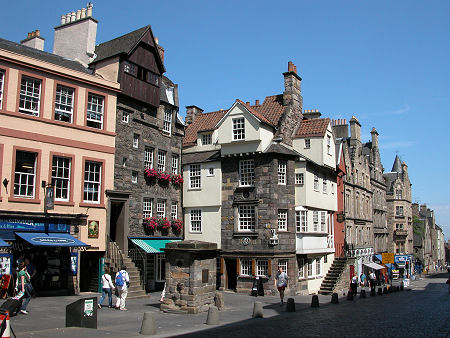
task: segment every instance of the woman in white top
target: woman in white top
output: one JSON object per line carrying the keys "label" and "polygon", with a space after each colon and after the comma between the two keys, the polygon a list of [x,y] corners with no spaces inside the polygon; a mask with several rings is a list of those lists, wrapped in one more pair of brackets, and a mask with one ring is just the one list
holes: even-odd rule
{"label": "woman in white top", "polygon": [[105,267],[105,272],[102,277],[101,279],[102,283],[102,295],[99,301],[98,306],[100,309],[102,306],[102,304],[106,296],[106,294],[108,294],[109,300],[109,308],[112,308],[112,291],[114,288],[114,286],[112,282],[111,277],[109,273],[110,271],[109,267]]}

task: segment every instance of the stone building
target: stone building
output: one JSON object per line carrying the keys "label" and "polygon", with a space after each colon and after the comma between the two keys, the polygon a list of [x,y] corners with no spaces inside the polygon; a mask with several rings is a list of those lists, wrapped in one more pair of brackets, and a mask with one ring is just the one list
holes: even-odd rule
{"label": "stone building", "polygon": [[391,172],[384,173],[387,188],[386,197],[387,205],[388,209],[387,220],[389,232],[389,247],[388,251],[398,254],[413,254],[413,232],[412,217],[411,194],[411,185],[408,174],[408,168],[405,162],[402,163],[397,154]]}
{"label": "stone building", "polygon": [[343,145],[343,150],[346,166],[346,175],[344,181],[344,203],[345,225],[345,240],[347,255],[355,257],[355,270],[359,275],[363,270],[363,264],[371,263],[374,252],[374,237],[372,199],[373,194],[372,190],[371,179],[370,159],[364,152],[364,146],[361,140],[361,125],[354,115],[350,121],[350,138],[348,135],[348,125],[346,120],[338,120],[333,122],[333,132],[335,136]]}
{"label": "stone building", "polygon": [[381,162],[381,158],[379,150],[378,133],[374,127],[371,132],[372,141],[363,144],[363,154],[368,158],[370,171],[370,182],[372,194],[373,223],[374,251],[376,253],[388,252],[389,231],[387,225],[386,183],[383,174],[384,170]]}
{"label": "stone building", "polygon": [[[44,52],[44,39],[38,30],[30,33],[20,44],[0,38],[0,171],[2,182],[0,193],[0,238],[10,243],[13,256],[9,263],[10,271],[3,266],[2,273],[12,273],[13,264],[20,255],[26,254],[34,263],[38,272],[34,278],[34,285],[38,295],[49,294],[67,294],[98,290],[98,265],[106,250],[107,208],[107,191],[113,188],[115,141],[116,94],[120,87],[115,79],[104,79],[95,75],[81,62],[61,53],[57,46],[67,42],[61,34],[78,27],[83,30],[88,26],[96,28],[96,21],[92,16],[92,7],[88,7],[88,12],[84,9],[64,20],[55,28],[54,53]],[[79,35],[76,42],[80,53],[86,55],[95,44],[85,36]]]}
{"label": "stone building", "polygon": [[114,173],[114,190],[108,192],[110,199],[109,241],[118,247],[131,258],[138,267],[146,290],[160,289],[164,286],[165,258],[160,249],[168,242],[179,239],[182,234],[181,227],[181,145],[184,132],[184,124],[178,113],[178,86],[164,75],[164,51],[154,36],[150,26],[146,26],[109,41],[99,44],[95,49],[96,58],[89,64],[97,75],[120,82],[120,91],[117,96],[116,127],[116,147]]}
{"label": "stone building", "polygon": [[413,203],[412,206],[413,228],[413,242],[414,254],[419,268],[426,269],[429,271],[434,268],[432,246],[432,234],[431,229],[434,223],[434,212],[427,207],[426,204],[419,205],[418,203]]}

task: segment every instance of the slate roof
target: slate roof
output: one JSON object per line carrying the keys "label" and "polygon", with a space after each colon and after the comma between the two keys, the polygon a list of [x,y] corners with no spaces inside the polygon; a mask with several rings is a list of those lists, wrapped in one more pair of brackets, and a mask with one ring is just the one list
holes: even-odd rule
{"label": "slate roof", "polygon": [[[166,103],[171,104],[172,104],[168,99],[166,91],[167,88],[174,87],[175,85],[170,79],[163,75],[162,78],[160,89],[160,100]],[[173,104],[174,105],[178,107],[179,105],[177,97],[174,103]]]}
{"label": "slate roof", "polygon": [[398,155],[396,155],[393,166],[391,172],[402,173],[402,165],[400,159]]}
{"label": "slate roof", "polygon": [[227,110],[220,110],[220,111],[198,114],[194,122],[187,127],[185,132],[185,136],[183,140],[183,146],[192,146],[196,144],[197,136],[198,132],[201,132],[213,130],[216,125],[225,114],[226,114]]}
{"label": "slate roof", "polygon": [[326,132],[328,126],[330,122],[330,118],[320,118],[318,119],[302,120],[299,128],[296,133],[295,137],[298,138],[324,136]]}
{"label": "slate roof", "polygon": [[299,156],[299,153],[285,146],[281,143],[272,142],[270,146],[263,152],[266,153],[274,153],[288,155]]}
{"label": "slate roof", "polygon": [[139,41],[148,29],[152,29],[150,25],[148,25],[131,32],[116,38],[100,44],[96,46],[95,52],[96,58],[91,63],[95,63],[108,58],[121,54],[125,53],[129,53],[132,49]]}
{"label": "slate roof", "polygon": [[396,172],[391,172],[387,173],[384,173],[383,176],[385,179],[387,190],[388,192],[392,191],[392,186],[396,179],[400,177],[400,174]]}
{"label": "slate roof", "polygon": [[182,156],[182,161],[183,165],[187,164],[198,163],[207,162],[217,160],[221,159],[220,158],[220,151],[215,150],[213,151],[200,152],[190,153],[184,153]]}
{"label": "slate roof", "polygon": [[62,57],[61,56],[43,51],[30,47],[7,40],[0,38],[0,48],[8,51],[22,55],[36,59],[56,65],[77,71],[89,74],[92,74],[92,71],[88,69],[79,62]]}

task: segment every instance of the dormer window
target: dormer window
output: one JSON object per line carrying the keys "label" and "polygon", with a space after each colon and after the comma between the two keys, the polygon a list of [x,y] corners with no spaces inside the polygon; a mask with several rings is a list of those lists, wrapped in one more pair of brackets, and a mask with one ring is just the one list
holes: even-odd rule
{"label": "dormer window", "polygon": [[307,150],[308,149],[310,148],[310,139],[306,139],[304,140],[305,142],[304,146]]}
{"label": "dormer window", "polygon": [[201,139],[202,146],[203,145],[208,145],[212,144],[212,134],[210,133],[206,134],[202,134]]}
{"label": "dormer window", "polygon": [[244,140],[245,138],[245,123],[244,118],[237,118],[232,120],[233,124],[233,141],[240,140]]}
{"label": "dormer window", "polygon": [[329,135],[327,135],[327,151],[328,155],[331,155],[331,136]]}

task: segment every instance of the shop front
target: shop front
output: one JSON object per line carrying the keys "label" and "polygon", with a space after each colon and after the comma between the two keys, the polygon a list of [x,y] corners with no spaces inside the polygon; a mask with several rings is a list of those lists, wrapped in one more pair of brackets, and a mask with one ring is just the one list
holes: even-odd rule
{"label": "shop front", "polygon": [[413,264],[413,256],[411,255],[395,255],[394,258],[395,266],[399,272],[399,278],[404,279],[409,279],[412,274]]}
{"label": "shop front", "polygon": [[[2,253],[0,257],[0,270],[3,274],[13,276],[17,273],[18,264],[23,260],[27,265],[27,270],[32,277],[31,281],[38,296],[53,295],[65,295],[75,293],[77,289],[78,259],[78,252],[89,246],[70,234],[71,227],[79,222],[81,217],[58,215],[49,217],[27,217],[23,216],[5,217],[0,218],[0,239],[11,246],[6,248],[7,252]],[[13,284],[16,278],[11,278]]]}

